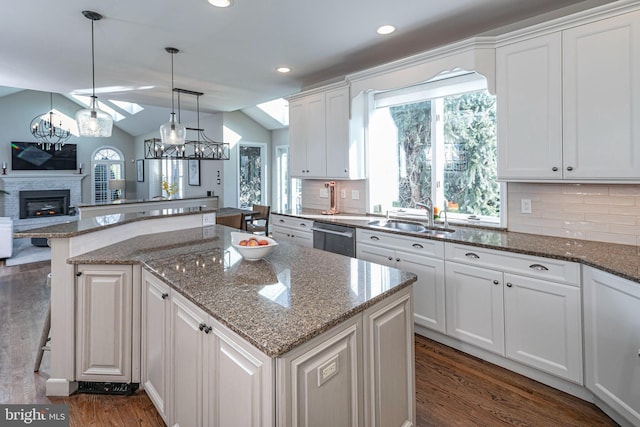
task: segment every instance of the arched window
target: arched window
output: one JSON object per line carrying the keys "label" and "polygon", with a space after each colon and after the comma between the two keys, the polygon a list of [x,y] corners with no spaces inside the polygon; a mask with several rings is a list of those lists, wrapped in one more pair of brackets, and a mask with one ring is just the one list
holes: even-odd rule
{"label": "arched window", "polygon": [[93,155],[91,163],[93,196],[91,201],[95,204],[109,203],[119,199],[125,199],[125,193],[124,188],[120,189],[113,189],[116,185],[109,189],[109,181],[114,180],[121,180],[120,182],[124,183],[124,157],[120,151],[112,147],[103,147],[96,150]]}

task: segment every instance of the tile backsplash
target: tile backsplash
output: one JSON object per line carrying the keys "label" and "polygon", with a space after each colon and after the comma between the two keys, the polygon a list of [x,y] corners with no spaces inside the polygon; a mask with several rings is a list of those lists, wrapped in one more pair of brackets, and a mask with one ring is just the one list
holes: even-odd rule
{"label": "tile backsplash", "polygon": [[[342,181],[336,181],[336,190],[338,194],[337,204],[340,211],[344,213],[366,213],[366,180],[344,180]],[[326,210],[330,209],[330,197],[320,197],[321,190],[325,189],[324,184],[330,180],[302,180],[302,206],[306,208]],[[341,197],[344,190],[344,198]]]}
{"label": "tile backsplash", "polygon": [[[556,184],[534,183],[509,183],[507,187],[508,199],[507,213],[508,229],[512,231],[545,235],[633,245],[640,245],[640,184]],[[531,200],[531,214],[521,213],[521,199]]]}

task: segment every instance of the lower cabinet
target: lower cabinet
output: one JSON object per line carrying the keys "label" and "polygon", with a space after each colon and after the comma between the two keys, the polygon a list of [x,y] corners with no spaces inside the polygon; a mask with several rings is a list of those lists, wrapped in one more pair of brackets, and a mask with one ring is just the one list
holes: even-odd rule
{"label": "lower cabinet", "polygon": [[[618,414],[624,417],[628,424],[636,426],[640,425],[640,285],[596,269],[583,266],[584,284],[585,360],[586,370],[586,387],[599,399],[615,412],[604,410],[613,416]],[[622,425],[622,420],[617,419]]]}
{"label": "lower cabinet", "polygon": [[[130,265],[76,265],[76,381],[130,383],[140,381],[139,363],[134,364],[132,360],[139,360],[139,310],[133,310],[134,304],[139,307],[139,287],[134,287],[134,267]],[[135,268],[136,273],[139,274],[139,268]]]}
{"label": "lower cabinet", "polygon": [[[578,265],[517,255],[499,254],[494,251],[458,245],[447,245],[447,259],[445,266],[447,335],[529,366],[581,385],[583,384],[582,323],[581,296]],[[555,282],[559,278],[565,278],[565,283]]]}
{"label": "lower cabinet", "polygon": [[313,233],[311,229],[313,225],[313,221],[281,215],[272,214],[271,218],[272,228],[272,237],[278,241],[286,241],[305,247],[313,247]]}
{"label": "lower cabinet", "polygon": [[170,290],[166,284],[145,270],[143,274],[142,323],[142,382],[149,397],[167,424],[173,426],[269,426],[273,424],[273,361],[238,337],[179,294]]}
{"label": "lower cabinet", "polygon": [[445,294],[443,253],[444,249],[442,242],[357,229],[357,242],[356,246],[357,258],[411,272],[418,276],[418,280],[413,284],[414,306],[414,319],[416,324],[440,332],[445,333]]}

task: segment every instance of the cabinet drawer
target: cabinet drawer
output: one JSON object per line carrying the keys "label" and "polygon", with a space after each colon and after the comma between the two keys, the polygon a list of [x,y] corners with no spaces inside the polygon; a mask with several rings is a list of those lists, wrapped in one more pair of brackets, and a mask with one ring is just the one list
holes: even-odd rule
{"label": "cabinet drawer", "polygon": [[580,286],[580,264],[564,261],[494,250],[478,247],[447,243],[445,247],[445,260],[454,261],[465,264],[497,269],[506,272],[510,272],[532,277]]}
{"label": "cabinet drawer", "polygon": [[440,241],[416,237],[405,236],[401,236],[390,233],[360,229],[357,229],[356,233],[357,239],[357,244],[364,243],[370,245],[383,247],[388,249],[399,250],[406,252],[434,257],[442,259],[444,254],[444,243]]}
{"label": "cabinet drawer", "polygon": [[280,215],[271,215],[271,221],[273,225],[275,225],[302,230],[309,230],[310,232],[313,225],[313,221],[300,218],[286,216]]}

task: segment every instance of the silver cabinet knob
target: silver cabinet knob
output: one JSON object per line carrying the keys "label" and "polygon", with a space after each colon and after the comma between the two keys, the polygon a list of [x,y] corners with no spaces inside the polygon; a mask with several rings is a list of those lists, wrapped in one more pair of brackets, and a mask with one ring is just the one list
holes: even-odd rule
{"label": "silver cabinet knob", "polygon": [[513,284],[508,282],[506,285],[506,286],[510,288],[514,285]]}
{"label": "silver cabinet knob", "polygon": [[552,167],[552,171],[556,172],[557,170],[558,172],[558,167],[554,167],[556,166]]}
{"label": "silver cabinet knob", "polygon": [[493,280],[493,284],[496,285],[500,284],[499,283],[499,281],[497,280]]}
{"label": "silver cabinet knob", "polygon": [[572,171],[573,169],[573,167],[572,166],[568,166],[566,169],[568,170],[566,171]]}

